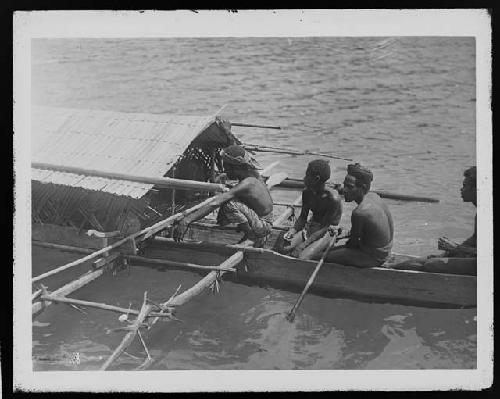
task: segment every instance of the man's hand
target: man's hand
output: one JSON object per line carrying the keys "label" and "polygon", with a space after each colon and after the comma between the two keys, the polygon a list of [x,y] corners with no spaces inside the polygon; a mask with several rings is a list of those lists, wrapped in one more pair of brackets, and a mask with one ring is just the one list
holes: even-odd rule
{"label": "man's hand", "polygon": [[221,173],[217,175],[214,180],[214,183],[225,184],[227,180],[227,174],[225,173]]}
{"label": "man's hand", "polygon": [[187,230],[189,226],[189,224],[183,219],[179,221],[174,225],[173,233],[173,237],[174,241],[178,242],[182,241]]}

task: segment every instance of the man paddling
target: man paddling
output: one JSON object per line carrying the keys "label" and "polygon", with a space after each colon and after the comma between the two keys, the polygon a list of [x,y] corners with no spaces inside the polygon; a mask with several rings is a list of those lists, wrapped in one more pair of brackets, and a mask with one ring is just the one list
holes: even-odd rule
{"label": "man paddling", "polygon": [[[453,243],[445,237],[438,238],[438,248],[445,251],[443,255],[431,255],[427,257],[414,259],[399,263],[395,265],[391,265],[391,268],[406,270],[415,270],[428,272],[473,275],[477,275],[477,255],[476,251],[477,217],[476,217],[473,235],[460,244]],[[461,190],[461,196],[464,202],[470,202],[477,206],[476,183],[476,167],[474,166],[465,170],[463,184]]]}
{"label": "man paddling", "polygon": [[[330,225],[335,226],[339,224],[342,213],[342,205],[340,196],[337,191],[329,188],[325,186],[325,182],[330,178],[331,170],[328,162],[320,159],[309,162],[304,179],[305,190],[302,193],[302,207],[300,215],[292,228],[285,234],[284,239],[288,241],[289,245],[283,248],[285,253],[289,253],[293,256],[303,259],[311,259],[322,254],[329,241],[329,235],[327,232]],[[312,218],[308,222],[309,211],[312,211]],[[326,239],[317,242],[324,237]]]}
{"label": "man paddling", "polygon": [[390,256],[392,247],[394,229],[392,216],[388,207],[376,193],[370,191],[373,175],[370,170],[357,163],[348,166],[343,186],[343,192],[346,203],[354,201],[359,205],[352,211],[350,237],[345,246],[331,249],[326,257],[326,262],[348,265],[363,268],[368,268],[382,265]]}
{"label": "man paddling", "polygon": [[272,221],[273,201],[266,185],[257,170],[257,163],[243,147],[236,145],[231,145],[220,152],[227,177],[232,180],[238,180],[238,184],[225,193],[219,195],[217,199],[201,208],[192,214],[179,221],[174,228],[173,235],[174,240],[181,241],[190,223],[200,219],[219,208],[217,223],[223,226],[234,222],[244,234],[239,243],[247,245],[252,243],[256,247],[262,247],[272,230]]}

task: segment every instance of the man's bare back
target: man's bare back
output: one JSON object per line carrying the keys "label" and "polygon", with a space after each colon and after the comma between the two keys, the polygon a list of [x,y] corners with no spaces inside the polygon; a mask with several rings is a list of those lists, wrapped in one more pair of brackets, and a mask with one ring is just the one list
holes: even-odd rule
{"label": "man's bare back", "polygon": [[250,176],[244,179],[233,188],[233,196],[239,201],[245,204],[256,212],[260,217],[268,214],[273,210],[273,201],[267,187],[263,181],[255,177]]}
{"label": "man's bare back", "polygon": [[370,192],[365,195],[362,201],[352,213],[353,229],[357,228],[356,223],[362,220],[362,227],[359,236],[359,248],[381,248],[392,242],[394,231],[392,216],[387,206],[376,193]]}

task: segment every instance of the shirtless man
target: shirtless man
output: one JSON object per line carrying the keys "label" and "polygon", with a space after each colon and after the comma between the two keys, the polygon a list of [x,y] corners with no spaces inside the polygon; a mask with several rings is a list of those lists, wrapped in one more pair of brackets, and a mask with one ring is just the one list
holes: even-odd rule
{"label": "shirtless man", "polygon": [[179,221],[174,228],[173,233],[174,240],[181,241],[190,223],[200,219],[219,208],[217,223],[223,226],[235,222],[244,234],[239,243],[248,244],[252,242],[254,246],[259,247],[263,246],[267,237],[272,232],[272,221],[273,201],[266,185],[257,171],[257,163],[243,147],[236,145],[232,145],[220,151],[225,171],[229,179],[238,180],[238,184],[225,193],[219,195],[217,199]]}
{"label": "shirtless man", "polygon": [[[342,213],[342,206],[341,199],[337,191],[329,188],[325,187],[325,183],[330,177],[330,167],[328,162],[324,160],[319,159],[309,162],[304,179],[305,189],[302,193],[302,206],[301,213],[293,227],[286,233],[284,237],[290,244],[283,249],[285,253],[291,252],[291,256],[297,257],[301,259],[309,259],[314,258],[318,253],[320,257],[323,251],[329,242],[329,233],[327,232],[330,225],[335,226],[339,224]],[[308,222],[309,211],[312,211],[312,219]],[[328,237],[324,240],[319,240],[326,235]]]}
{"label": "shirtless man", "polygon": [[376,193],[370,192],[370,188],[373,175],[371,171],[356,163],[348,166],[347,170],[348,174],[345,178],[343,192],[345,201],[350,202],[354,201],[359,205],[352,211],[350,238],[344,247],[337,247],[330,250],[326,257],[325,262],[335,263],[364,268],[380,266],[390,257],[392,247],[394,228],[391,214],[387,206]]}
{"label": "shirtless man", "polygon": [[[438,248],[445,251],[443,255],[431,255],[427,257],[418,258],[390,266],[392,268],[403,270],[414,270],[439,273],[449,273],[454,274],[477,275],[477,269],[476,238],[477,226],[477,215],[473,235],[461,244],[456,244],[444,237],[438,239]],[[461,189],[461,195],[464,202],[470,202],[477,206],[476,185],[476,166],[467,169],[464,173],[463,185]]]}

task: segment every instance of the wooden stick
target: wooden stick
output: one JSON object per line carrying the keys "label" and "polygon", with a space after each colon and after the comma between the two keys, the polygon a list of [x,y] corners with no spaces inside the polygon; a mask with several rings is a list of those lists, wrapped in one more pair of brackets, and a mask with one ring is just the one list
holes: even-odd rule
{"label": "wooden stick", "polygon": [[296,311],[300,305],[307,292],[315,279],[322,265],[327,254],[334,244],[335,244],[338,233],[337,229],[333,234],[333,235],[328,246],[325,250],[321,258],[312,274],[309,279],[304,289],[296,302],[286,317],[288,321],[293,322],[295,315]]}
{"label": "wooden stick", "polygon": [[168,188],[184,190],[199,190],[213,192],[222,192],[228,190],[225,186],[221,184],[178,179],[166,177],[157,177],[128,174],[77,167],[34,162],[31,164],[31,168],[63,172],[91,176],[142,183],[155,185],[162,188]]}
{"label": "wooden stick", "polygon": [[302,198],[302,194],[300,194],[293,203],[291,207],[287,208],[273,223],[273,227],[279,227],[291,216],[294,211],[294,206],[298,206],[301,202]]}
{"label": "wooden stick", "polygon": [[271,147],[251,144],[246,143],[241,145],[247,150],[258,152],[269,152],[286,154],[291,155],[312,155],[325,157],[334,159],[338,159],[348,161],[353,161],[353,159],[341,157],[333,155],[315,152],[309,151],[300,151],[289,149],[275,147]]}
{"label": "wooden stick", "polygon": [[[123,255],[125,258],[143,263],[163,265],[169,267],[204,270],[209,271],[219,271],[223,270],[218,266],[202,265],[190,263],[180,262],[163,259],[150,258],[137,255]],[[37,241],[32,241],[33,245],[53,249],[71,252],[84,253],[93,253],[93,250],[84,248],[43,242]],[[41,294],[41,289],[32,294],[38,296]]]}
{"label": "wooden stick", "polygon": [[[139,315],[139,311],[133,309],[129,309],[107,304],[80,300],[79,300],[51,294],[47,295],[42,295],[41,299],[52,302],[64,303],[77,305],[99,309],[106,310],[118,313],[125,314]],[[170,316],[166,313],[150,313],[147,317],[167,317]]]}
{"label": "wooden stick", "polygon": [[278,206],[295,207],[301,207],[301,201],[297,204],[298,203],[284,202],[277,201],[273,203],[273,205]]}
{"label": "wooden stick", "polygon": [[[79,278],[67,284],[53,292],[52,295],[59,296],[66,296],[79,289],[86,285],[97,278],[103,275],[105,269],[98,269],[86,273]],[[39,315],[45,308],[51,304],[51,301],[40,301],[32,304],[32,316],[35,317]]]}
{"label": "wooden stick", "polygon": [[[233,268],[243,259],[243,252],[240,251],[234,254],[220,265],[220,266],[223,271],[213,271],[211,272],[192,287],[181,294],[163,303],[162,306],[179,306],[184,304],[194,297],[200,294],[205,289],[209,287],[219,276]],[[140,312],[137,318],[131,326],[131,330],[123,339],[121,343],[103,365],[99,370],[106,370],[132,342],[140,327],[153,308],[153,306],[147,304],[147,292],[144,295],[144,302]]]}
{"label": "wooden stick", "polygon": [[260,172],[260,175],[265,178],[269,177],[270,176],[269,172],[281,162],[279,161],[275,161],[269,165]]}
{"label": "wooden stick", "polygon": [[153,306],[147,304],[147,290],[144,294],[144,298],[142,306],[138,316],[135,320],[130,327],[131,330],[127,333],[119,345],[112,354],[100,368],[101,371],[106,370],[120,355],[124,350],[128,348],[133,341],[139,329],[148,315],[152,310]]}
{"label": "wooden stick", "polygon": [[248,127],[254,127],[261,128],[274,129],[281,130],[281,127],[279,126],[257,125],[259,124],[249,124],[237,122],[231,122],[231,126]]}
{"label": "wooden stick", "polygon": [[211,272],[192,287],[163,304],[165,306],[179,306],[184,304],[190,300],[194,297],[198,295],[211,285],[218,277],[223,275],[226,272],[231,270],[243,260],[243,255],[244,255],[242,251],[238,251],[230,257],[220,264],[220,268],[224,271],[213,271]]}
{"label": "wooden stick", "polygon": [[150,236],[170,225],[177,220],[191,213],[214,200],[218,197],[216,196],[210,198],[185,211],[171,216],[153,225],[138,232],[132,234],[114,243],[92,253],[87,256],[51,270],[32,279],[32,283],[36,282],[48,277],[96,258],[101,255],[128,242],[129,240],[137,238],[144,235],[143,240],[150,237]]}
{"label": "wooden stick", "polygon": [[32,295],[32,301],[36,300],[40,295],[41,297],[42,291],[40,288],[39,290],[35,291]]}
{"label": "wooden stick", "polygon": [[[235,226],[222,226],[215,223],[206,223],[197,221],[192,223],[191,222],[191,226],[195,226],[201,229],[207,230],[211,230],[216,229],[214,230],[229,231],[235,231],[239,228]],[[287,227],[277,226],[272,226],[273,230],[287,231]]]}
{"label": "wooden stick", "polygon": [[[401,194],[378,190],[370,190],[373,192],[377,193],[381,198],[394,199],[394,200],[409,201],[424,202],[435,203],[439,202],[439,199],[429,197],[409,195],[405,194]],[[284,181],[278,185],[278,187],[285,188],[300,189],[304,189],[305,185],[301,179],[288,178]],[[333,183],[327,183],[327,186],[334,188],[338,187],[338,185]]]}

